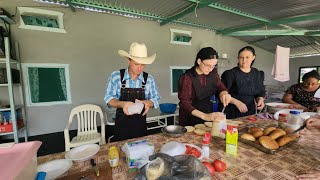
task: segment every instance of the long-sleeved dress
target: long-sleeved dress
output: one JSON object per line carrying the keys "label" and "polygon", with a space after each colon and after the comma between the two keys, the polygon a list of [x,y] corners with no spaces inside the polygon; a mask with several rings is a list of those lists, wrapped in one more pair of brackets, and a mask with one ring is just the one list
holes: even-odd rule
{"label": "long-sleeved dress", "polygon": [[223,82],[228,90],[232,97],[237,99],[243,102],[248,107],[248,112],[242,114],[234,104],[230,104],[226,107],[225,112],[227,118],[230,119],[241,117],[254,114],[256,111],[255,99],[258,97],[264,97],[265,95],[264,76],[264,72],[259,70],[255,68],[251,68],[251,71],[247,73],[243,72],[239,67],[235,67],[231,69],[224,72],[221,77]]}

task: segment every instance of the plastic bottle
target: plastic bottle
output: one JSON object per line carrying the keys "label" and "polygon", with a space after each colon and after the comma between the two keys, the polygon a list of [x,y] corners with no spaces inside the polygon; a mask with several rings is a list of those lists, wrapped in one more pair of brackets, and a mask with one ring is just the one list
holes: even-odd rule
{"label": "plastic bottle", "polygon": [[278,119],[279,124],[282,126],[286,126],[286,125],[288,121],[288,115],[283,113],[280,113]]}
{"label": "plastic bottle", "polygon": [[302,121],[300,116],[300,112],[298,111],[292,110],[291,112],[290,110],[289,118],[287,122],[287,125],[288,127],[293,129],[294,130],[295,130],[302,126]]}
{"label": "plastic bottle", "polygon": [[218,121],[213,121],[212,124],[212,129],[211,134],[213,137],[217,137],[225,139],[225,133],[227,128],[226,127],[226,119]]}
{"label": "plastic bottle", "polygon": [[109,148],[108,155],[109,163],[111,167],[115,167],[118,166],[119,162],[119,154],[118,150],[116,146],[113,146]]}
{"label": "plastic bottle", "polygon": [[204,154],[204,158],[205,157],[209,158],[210,154],[210,149],[209,144],[210,146],[211,135],[210,133],[206,133],[204,139],[203,137],[202,145],[202,149]]}

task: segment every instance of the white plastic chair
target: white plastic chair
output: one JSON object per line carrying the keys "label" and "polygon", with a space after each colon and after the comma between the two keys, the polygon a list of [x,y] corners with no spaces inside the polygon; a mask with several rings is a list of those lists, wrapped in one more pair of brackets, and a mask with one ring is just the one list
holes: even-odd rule
{"label": "white plastic chair", "polygon": [[[65,144],[65,150],[69,152],[70,148],[86,144],[95,143],[99,143],[99,145],[105,144],[105,126],[104,117],[101,109],[99,106],[91,104],[85,104],[76,107],[72,109],[71,114],[70,112],[69,120],[64,130]],[[77,136],[74,137],[70,143],[69,129],[75,116],[76,116],[78,127]],[[99,114],[101,122],[101,132],[100,134],[97,130],[97,114]]]}

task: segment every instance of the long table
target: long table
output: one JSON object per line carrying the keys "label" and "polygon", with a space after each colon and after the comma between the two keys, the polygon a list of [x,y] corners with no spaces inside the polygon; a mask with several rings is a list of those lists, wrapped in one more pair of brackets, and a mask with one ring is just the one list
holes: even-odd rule
{"label": "long table", "polygon": [[[273,155],[262,152],[246,144],[239,142],[238,149],[238,156],[236,157],[226,155],[225,150],[225,141],[220,139],[212,139],[210,146],[210,160],[221,159],[227,163],[227,171],[220,173],[216,172],[212,179],[235,179],[239,180],[244,179],[248,179],[287,180],[293,180],[298,175],[306,171],[320,168],[320,143],[319,135],[304,136],[297,142],[292,144]],[[94,157],[97,163],[101,165],[108,162],[107,156],[108,148],[111,146],[116,146],[119,150],[123,144],[129,141],[144,139],[149,139],[154,145],[157,153],[164,144],[170,141],[175,141],[194,144],[201,147],[202,143],[202,136],[198,136],[192,133],[187,133],[184,135],[177,138],[169,137],[162,134],[156,134],[134,139],[110,143],[111,144],[102,145],[98,154]],[[123,180],[132,179],[138,173],[134,172],[129,174],[125,157],[123,153],[121,153],[119,166],[112,169],[112,178],[115,180]],[[87,171],[90,167],[90,163],[86,162],[79,163],[75,163],[64,176],[76,173]],[[64,152],[45,156],[38,157],[38,165],[54,159],[64,158]],[[258,121],[254,123],[257,126],[270,124],[274,124],[275,121],[258,119]],[[244,124],[253,123],[245,121],[245,118],[239,118],[236,120],[241,120],[245,122]]]}

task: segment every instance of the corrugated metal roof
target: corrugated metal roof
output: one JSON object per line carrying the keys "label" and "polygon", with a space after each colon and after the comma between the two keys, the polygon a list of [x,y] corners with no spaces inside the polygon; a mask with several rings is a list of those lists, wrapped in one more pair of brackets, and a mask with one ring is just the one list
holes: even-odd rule
{"label": "corrugated metal roof", "polygon": [[214,30],[219,34],[226,36],[233,36],[249,43],[260,47],[273,53],[277,45],[291,48],[291,56],[298,56],[319,54],[320,44],[320,0],[268,0],[243,0],[239,1],[233,0],[40,0],[38,1],[61,2],[76,7],[89,8],[99,10],[104,10],[107,12],[115,12],[121,15],[132,15],[159,21],[161,26],[167,23],[179,23],[185,25]]}

